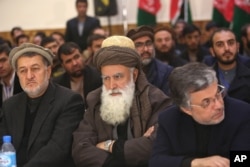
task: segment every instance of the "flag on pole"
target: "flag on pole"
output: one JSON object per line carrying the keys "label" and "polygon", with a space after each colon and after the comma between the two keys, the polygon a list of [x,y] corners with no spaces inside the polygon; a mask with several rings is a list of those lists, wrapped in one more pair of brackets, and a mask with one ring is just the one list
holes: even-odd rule
{"label": "flag on pole", "polygon": [[180,18],[183,2],[183,0],[171,0],[170,3],[170,20],[173,25],[177,22],[176,21]]}
{"label": "flag on pole", "polygon": [[151,25],[153,26],[157,24],[157,22],[156,15],[159,10],[161,6],[160,0],[139,0],[139,5],[137,19],[137,24],[138,26],[143,25]]}
{"label": "flag on pole", "polygon": [[213,5],[213,13],[212,20],[216,22],[220,27],[229,27],[230,23],[232,22],[233,16],[234,0],[214,0]]}
{"label": "flag on pole", "polygon": [[187,23],[192,24],[192,15],[190,5],[190,0],[185,0],[184,9],[184,14],[185,12],[184,17],[184,19]]}
{"label": "flag on pole", "polygon": [[250,23],[250,0],[235,0],[234,12],[233,21],[232,29],[236,35],[239,41],[240,35],[240,31],[242,26],[247,23]]}
{"label": "flag on pole", "polygon": [[174,25],[178,19],[181,19],[187,22],[188,23],[192,23],[192,13],[190,7],[190,1],[188,0],[171,0],[170,3],[170,20],[172,25]]}

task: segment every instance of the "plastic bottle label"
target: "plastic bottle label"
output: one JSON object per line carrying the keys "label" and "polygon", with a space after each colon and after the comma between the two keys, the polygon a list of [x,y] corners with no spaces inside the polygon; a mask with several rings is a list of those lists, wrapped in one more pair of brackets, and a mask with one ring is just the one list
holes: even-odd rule
{"label": "plastic bottle label", "polygon": [[3,153],[0,153],[0,167],[16,167],[16,154],[12,152],[7,152]]}

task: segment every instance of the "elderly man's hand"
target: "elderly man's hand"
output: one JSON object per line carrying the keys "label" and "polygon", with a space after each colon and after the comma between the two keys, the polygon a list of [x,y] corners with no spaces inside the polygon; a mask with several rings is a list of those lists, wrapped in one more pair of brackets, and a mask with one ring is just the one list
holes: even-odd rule
{"label": "elderly man's hand", "polygon": [[154,126],[151,126],[144,134],[143,136],[146,137],[150,137],[150,135],[154,132],[155,128]]}
{"label": "elderly man's hand", "polygon": [[195,159],[191,162],[191,166],[194,167],[209,167],[207,166],[216,167],[229,167],[230,163],[229,159],[219,156],[209,156],[211,157],[199,158]]}

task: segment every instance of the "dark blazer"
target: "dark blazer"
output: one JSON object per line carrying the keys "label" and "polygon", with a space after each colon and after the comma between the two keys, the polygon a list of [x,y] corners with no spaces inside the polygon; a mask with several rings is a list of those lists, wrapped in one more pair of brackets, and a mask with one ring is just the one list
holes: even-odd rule
{"label": "dark blazer", "polygon": [[[92,68],[86,65],[83,71],[84,80],[83,81],[84,88],[83,89],[84,97],[84,101],[86,101],[87,94],[91,91],[96,89],[100,87],[102,85],[102,81],[100,73],[95,69]],[[61,85],[70,89],[71,89],[70,80],[70,76],[66,73],[65,73],[60,76],[53,78],[53,81]]]}
{"label": "dark blazer", "polygon": [[[83,116],[84,110],[84,106],[82,98],[79,94],[75,93],[70,90],[56,84],[50,83],[48,88],[42,98],[29,136],[29,140],[27,150],[27,154],[28,162],[23,166],[28,167],[66,167],[73,167],[75,166],[72,160],[71,154],[72,136],[72,132],[75,130]],[[18,154],[24,131],[28,97],[24,91],[6,100],[3,104],[3,115],[0,127],[0,135],[8,134],[12,136],[14,146]],[[20,155],[17,154],[17,160]]]}
{"label": "dark blazer", "polygon": [[[197,59],[197,62],[203,62],[204,57],[209,56],[210,54],[209,50],[201,46],[199,46],[198,51],[196,55]],[[181,58],[189,62],[190,62],[188,50],[186,48],[180,55]]]}
{"label": "dark blazer", "polygon": [[[250,103],[250,69],[244,65],[241,61],[237,61],[236,74],[230,85],[228,91],[227,89],[227,94],[231,97],[239,99],[244,101]],[[219,83],[222,84],[219,78],[218,66],[215,64],[214,68],[216,72]]]}
{"label": "dark blazer", "polygon": [[150,83],[155,86],[162,90],[167,96],[169,93],[168,78],[173,69],[173,67],[169,65],[165,64],[159,60],[155,58],[153,59],[152,59],[151,63],[144,67],[143,68],[143,69],[145,72],[147,78]]}
{"label": "dark blazer", "polygon": [[[15,73],[14,83],[14,87],[13,94],[14,95],[23,91],[20,85],[19,80],[19,79]],[[0,84],[0,107],[2,107],[3,100],[2,97],[2,84]]]}
{"label": "dark blazer", "polygon": [[[165,166],[174,167],[180,167],[183,160],[188,157],[197,158],[199,155],[196,154],[197,143],[196,139],[197,135],[194,126],[194,122],[191,116],[188,115],[181,111],[177,106],[173,106],[159,115],[159,125],[155,142],[154,141],[153,152],[150,161],[150,167],[167,167]],[[211,125],[211,131],[208,144],[206,156],[219,155],[224,157],[229,158],[230,150],[250,150],[250,104],[228,97],[224,97],[225,109],[225,116],[224,120],[220,123],[216,125]]]}
{"label": "dark blazer", "polygon": [[66,42],[73,42],[77,43],[82,50],[82,51],[87,48],[87,39],[92,30],[97,27],[100,27],[100,23],[99,19],[93,17],[87,16],[85,22],[84,21],[84,26],[83,31],[81,36],[79,35],[78,30],[78,19],[77,17],[73,18],[68,21],[67,21],[66,25],[65,38]]}
{"label": "dark blazer", "polygon": [[[245,65],[246,67],[250,68],[250,57],[248,57],[238,54],[237,57],[237,61],[239,61]],[[216,58],[210,55],[209,56],[205,56],[203,60],[203,64],[204,63],[209,66],[213,66],[216,62],[217,61]]]}

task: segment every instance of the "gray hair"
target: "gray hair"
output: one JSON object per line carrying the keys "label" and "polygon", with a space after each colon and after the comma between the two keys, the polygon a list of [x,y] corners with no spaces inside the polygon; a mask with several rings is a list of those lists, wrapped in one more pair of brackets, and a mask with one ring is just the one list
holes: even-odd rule
{"label": "gray hair", "polygon": [[190,93],[193,93],[202,90],[206,88],[214,82],[216,81],[217,83],[217,79],[215,71],[210,67],[204,64],[194,62],[196,63],[189,63],[181,67],[178,67],[173,70],[169,78],[169,83],[170,95],[175,104],[181,107],[185,108],[190,107]]}

